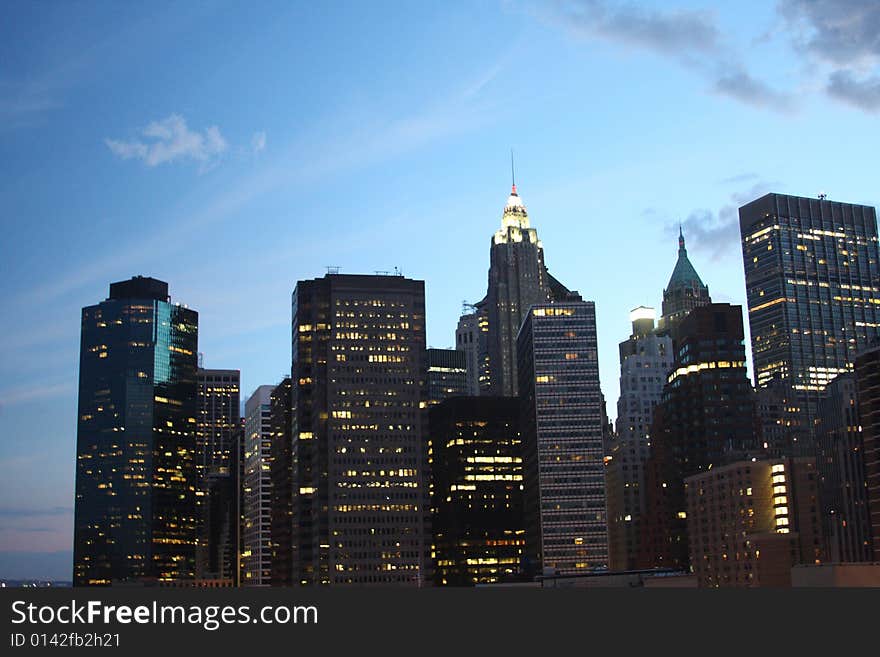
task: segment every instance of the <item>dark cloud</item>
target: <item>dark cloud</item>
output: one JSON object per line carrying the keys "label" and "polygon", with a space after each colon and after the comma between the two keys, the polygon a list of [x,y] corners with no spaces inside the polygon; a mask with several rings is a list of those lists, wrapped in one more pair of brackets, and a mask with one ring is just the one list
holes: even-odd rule
{"label": "dark cloud", "polygon": [[[731,194],[728,201],[716,212],[706,209],[697,209],[692,212],[681,223],[687,246],[708,255],[711,260],[718,261],[728,256],[738,254],[740,249],[740,239],[738,213],[739,207],[767,193],[778,184],[764,181],[755,184],[747,190]],[[667,233],[677,235],[679,224],[666,226]]]}
{"label": "dark cloud", "polygon": [[809,51],[839,66],[849,65],[867,58],[880,57],[880,3],[875,0],[780,0],[779,11],[793,29],[796,46]]}
{"label": "dark cloud", "polygon": [[783,112],[790,112],[794,108],[792,95],[778,91],[742,70],[722,74],[715,82],[714,91],[720,94],[729,96],[742,102],[756,106]]}
{"label": "dark cloud", "polygon": [[780,0],[779,11],[792,31],[795,48],[811,54],[821,62],[831,65],[834,70],[829,74],[826,91],[833,98],[869,112],[880,111],[880,2],[876,0]]}
{"label": "dark cloud", "polygon": [[712,53],[719,49],[719,32],[711,15],[706,12],[684,10],[664,12],[636,7],[631,5],[615,6],[600,0],[569,0],[556,3],[554,7],[557,16],[579,33],[622,41],[666,55],[677,56],[688,53]]}
{"label": "dark cloud", "polygon": [[832,73],[829,78],[827,91],[832,97],[860,108],[866,111],[873,112],[880,110],[880,77],[873,77],[857,80],[849,70],[840,70]]}

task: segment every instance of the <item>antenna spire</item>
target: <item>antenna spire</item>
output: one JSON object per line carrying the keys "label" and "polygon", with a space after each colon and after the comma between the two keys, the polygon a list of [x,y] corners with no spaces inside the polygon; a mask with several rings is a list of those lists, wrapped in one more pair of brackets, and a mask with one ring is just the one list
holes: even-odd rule
{"label": "antenna spire", "polygon": [[513,149],[511,149],[511,165],[512,187],[512,193],[517,194],[516,186],[515,181],[515,175],[514,156]]}

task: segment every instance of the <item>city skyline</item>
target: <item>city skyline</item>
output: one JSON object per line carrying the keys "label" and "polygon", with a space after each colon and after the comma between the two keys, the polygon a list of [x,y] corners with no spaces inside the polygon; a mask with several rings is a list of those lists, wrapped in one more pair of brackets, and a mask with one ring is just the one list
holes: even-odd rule
{"label": "city skyline", "polygon": [[[788,13],[753,3],[744,22],[726,7],[707,12],[659,4],[628,12],[605,3],[606,15],[558,13],[525,2],[424,10],[401,16],[386,6],[335,12],[278,5],[283,21],[218,5],[169,12],[143,7],[124,17],[92,7],[13,7],[13,24],[30,26],[33,41],[7,35],[0,50],[17,74],[4,78],[1,139],[7,236],[2,249],[11,272],[1,285],[6,303],[0,409],[4,430],[0,462],[15,475],[0,485],[0,577],[15,553],[68,551],[72,540],[79,309],[102,299],[107,284],[141,274],[170,282],[176,299],[200,311],[200,346],[207,367],[241,369],[243,399],[262,384],[275,384],[289,371],[289,295],[297,280],[318,277],[331,264],[350,274],[398,268],[408,277],[425,280],[428,345],[451,347],[462,301],[477,302],[485,291],[488,240],[497,228],[509,186],[508,149],[516,150],[518,188],[544,244],[551,274],[596,303],[601,385],[613,418],[618,391],[617,344],[630,334],[628,312],[641,304],[659,309],[662,288],[674,265],[679,220],[695,267],[717,301],[746,305],[736,208],[771,191],[877,206],[870,164],[878,139],[872,131],[875,106],[858,88],[849,64],[874,55],[857,39],[833,60],[823,20],[787,1]],[[718,77],[688,63],[696,55],[721,65],[740,62]],[[265,62],[266,49],[284,44],[292,30],[306,41],[298,48],[280,47],[278,62]],[[393,20],[396,43],[386,51],[371,46]],[[206,29],[193,46],[181,45],[194,25]],[[648,27],[678,26],[680,31],[631,29],[640,16]],[[750,53],[744,45],[779,27]],[[461,52],[447,58],[449,38],[462,44]],[[816,155],[815,138],[836,146]],[[817,74],[797,73],[809,62],[820,64]],[[798,36],[794,20],[803,20],[806,32]],[[232,254],[218,267],[216,253]],[[152,40],[169,42],[157,53]]]}

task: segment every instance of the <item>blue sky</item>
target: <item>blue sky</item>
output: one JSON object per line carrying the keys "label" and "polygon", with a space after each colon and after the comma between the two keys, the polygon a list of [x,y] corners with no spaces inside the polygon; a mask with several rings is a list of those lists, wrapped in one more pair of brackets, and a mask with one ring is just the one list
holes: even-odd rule
{"label": "blue sky", "polygon": [[745,302],[735,208],[769,190],[876,205],[880,98],[879,6],[868,0],[753,2],[484,1],[471,3],[235,3],[7,2],[0,30],[0,196],[3,224],[0,371],[0,576],[70,577],[80,308],[106,298],[109,282],[144,273],[170,282],[172,298],[200,311],[200,346],[206,366],[240,368],[245,396],[261,384],[276,382],[289,371],[290,292],[298,279],[322,276],[328,264],[351,274],[395,269],[426,281],[429,344],[450,347],[462,300],[476,301],[485,293],[489,245],[509,189],[509,151],[516,151],[518,188],[545,247],[546,263],[555,276],[597,303],[602,387],[613,417],[618,391],[617,343],[629,335],[628,310],[640,304],[657,306],[674,264],[678,222],[683,222],[691,258],[716,301]]}

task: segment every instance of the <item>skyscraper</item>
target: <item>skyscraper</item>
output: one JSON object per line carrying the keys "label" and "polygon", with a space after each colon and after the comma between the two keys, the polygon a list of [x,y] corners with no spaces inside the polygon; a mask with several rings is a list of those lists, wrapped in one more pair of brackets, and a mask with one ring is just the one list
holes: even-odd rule
{"label": "skyscraper", "polygon": [[428,403],[434,404],[451,397],[468,395],[468,378],[466,352],[456,350],[429,348],[427,352],[427,385]]}
{"label": "skyscraper", "polygon": [[197,552],[197,578],[203,580],[225,581],[231,584],[234,580],[239,525],[236,513],[237,478],[232,466],[235,434],[240,424],[240,370],[198,368],[198,432],[196,465],[199,476],[199,544]]}
{"label": "skyscraper", "polygon": [[562,574],[584,573],[608,565],[608,533],[607,529],[602,417],[597,350],[595,306],[572,294],[566,302],[534,304],[527,314],[518,337],[518,363],[519,388],[523,415],[522,419],[526,526],[526,555],[537,567]]}
{"label": "skyscraper", "polygon": [[641,567],[687,567],[688,559],[684,479],[703,470],[762,454],[757,443],[753,392],[746,371],[741,307],[728,304],[711,304],[692,309],[675,328],[675,357],[659,404],[655,407],[651,431],[651,454],[646,466],[646,511],[641,544]]}
{"label": "skyscraper", "polygon": [[294,581],[293,524],[293,471],[292,448],[292,383],[290,377],[285,377],[273,390],[270,396],[271,462],[270,468],[271,488],[270,528],[271,544],[271,585],[276,586],[292,586]]}
{"label": "skyscraper", "polygon": [[456,397],[431,407],[429,425],[434,454],[433,459],[432,531],[435,556],[434,579],[438,586],[472,586],[476,584],[515,580],[519,577],[525,542],[523,507],[523,474],[519,403],[516,398],[485,397]]}
{"label": "skyscraper", "polygon": [[242,585],[255,586],[269,585],[271,576],[271,504],[272,500],[271,461],[272,435],[271,412],[271,396],[274,385],[260,385],[245,403],[244,460],[243,501],[243,562]]}
{"label": "skyscraper", "polygon": [[111,284],[108,299],[82,310],[77,446],[76,496],[74,534],[74,585],[192,581],[195,575],[195,556],[197,540],[196,465],[198,401],[197,387],[198,315],[194,310],[170,303],[167,282],[141,276]]}
{"label": "skyscraper", "polygon": [[550,299],[550,280],[544,262],[543,248],[535,229],[530,226],[529,216],[514,184],[503,211],[501,226],[493,236],[490,249],[490,264],[487,296],[477,304],[478,312],[488,325],[486,348],[489,368],[488,381],[482,382],[482,390],[493,395],[516,396],[518,387],[517,374],[516,338],[524,317],[531,305],[544,303]]}
{"label": "skyscraper", "polygon": [[424,282],[398,276],[329,274],[321,279],[299,281],[292,295],[293,473],[295,540],[300,583],[342,585],[400,584],[421,585],[429,582],[429,504],[426,481],[427,443],[422,406],[426,399],[426,366]]}
{"label": "skyscraper", "polygon": [[631,312],[632,332],[630,338],[619,345],[620,365],[620,395],[617,405],[616,437],[612,441],[606,470],[607,481],[611,569],[616,570],[631,570],[637,568],[641,523],[645,508],[644,466],[650,453],[652,423],[654,407],[660,402],[667,375],[672,366],[673,353],[671,337],[656,333],[654,323],[654,308],[638,307]]}
{"label": "skyscraper", "polygon": [[[867,206],[770,193],[743,206],[739,210],[756,386],[763,388],[775,379],[783,381],[798,409],[797,416],[801,430],[810,431],[820,396],[826,385],[837,375],[851,370],[855,354],[877,336],[880,325],[880,260],[875,209]],[[812,445],[800,448],[812,454]]]}
{"label": "skyscraper", "polygon": [[684,317],[689,312],[695,308],[711,303],[708,288],[702,281],[688,258],[683,234],[680,228],[678,258],[667,286],[663,291],[662,312],[658,327],[661,332],[669,333],[674,331],[675,327]]}
{"label": "skyscraper", "polygon": [[864,448],[855,375],[845,374],[837,377],[828,385],[819,402],[816,422],[817,464],[820,477],[820,511],[828,558],[832,563],[871,561],[871,534],[867,504]]}

